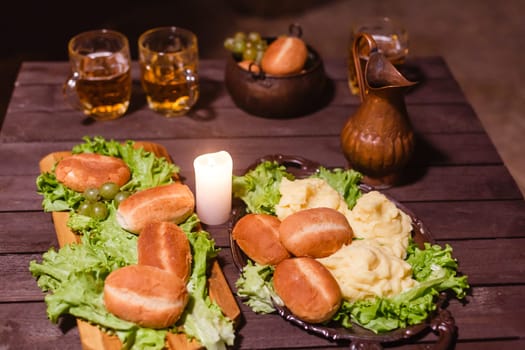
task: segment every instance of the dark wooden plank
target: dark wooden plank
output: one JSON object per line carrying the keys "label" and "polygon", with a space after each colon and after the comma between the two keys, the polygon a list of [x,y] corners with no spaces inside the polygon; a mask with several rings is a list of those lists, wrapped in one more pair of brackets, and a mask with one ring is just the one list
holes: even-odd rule
{"label": "dark wooden plank", "polygon": [[[68,62],[25,61],[22,65],[21,69],[17,78],[17,85],[27,85],[40,83],[45,84],[62,84],[66,78],[70,68]],[[412,57],[408,59],[405,65],[399,69],[408,78],[415,80],[427,79],[454,79],[444,59],[439,56],[426,56],[424,57]],[[226,61],[219,59],[204,59],[200,61],[200,74],[208,78],[215,80],[223,80]],[[347,68],[345,59],[325,58],[324,63],[325,71],[330,78],[344,81],[347,77]],[[132,74],[134,78],[138,78],[138,66],[137,62],[133,62],[132,67]]]}
{"label": "dark wooden plank", "polygon": [[46,305],[41,301],[40,303],[12,303],[2,304],[0,311],[0,346],[7,349],[22,349],[26,350],[41,349],[81,349],[79,335],[75,320],[70,317],[64,320],[58,325],[52,324],[46,316]]}
{"label": "dark wooden plank", "polygon": [[[400,201],[461,201],[484,200],[507,200],[522,199],[523,197],[517,185],[504,165],[496,165],[476,166],[462,166],[440,167],[436,166],[424,167],[411,167],[405,170],[404,183],[384,191]],[[37,194],[35,182],[36,174],[30,175],[20,175],[15,177],[7,175],[0,176],[0,187],[5,189],[2,194],[3,199],[0,203],[0,212],[27,210],[36,211],[41,210],[41,197]],[[211,149],[198,148],[195,154],[175,156],[174,161],[182,167],[181,175],[190,188],[194,189],[194,177],[192,165],[193,160],[198,154],[205,153]],[[246,147],[242,149],[230,149],[232,156],[236,161],[234,165],[234,174],[243,174],[245,169],[254,162],[253,155],[258,153],[254,151],[250,152],[245,156]],[[327,164],[326,154],[330,154],[329,145],[317,145],[321,148],[316,148],[314,152],[309,152],[304,156],[318,162],[325,162],[326,166],[346,166],[342,155],[339,156],[342,160],[333,164]],[[308,143],[295,142],[293,147],[311,147]],[[276,151],[267,152],[271,155],[283,149],[276,141]],[[261,156],[265,155],[265,151],[258,151]]]}
{"label": "dark wooden plank", "polygon": [[[273,138],[273,142],[269,142],[266,137],[251,137],[247,143],[248,138],[232,138],[228,139],[220,138],[200,139],[198,143],[191,139],[151,140],[165,146],[169,151],[174,161],[184,169],[191,169],[193,159],[200,154],[214,150],[225,149],[234,152],[233,157],[237,168],[245,167],[262,156],[270,154],[284,153],[308,158],[312,157],[326,166],[346,166],[346,161],[340,147],[340,139],[334,135],[324,137],[294,137],[289,139],[278,137]],[[449,165],[489,165],[502,164],[501,158],[488,137],[484,134],[437,134],[417,135],[415,152],[410,166]],[[39,172],[38,163],[41,158],[50,153],[58,151],[69,150],[76,144],[84,142],[80,138],[74,141],[59,142],[4,143],[0,149],[0,161],[4,166],[0,168],[0,175],[25,175],[32,174],[36,176]]]}
{"label": "dark wooden plank", "polygon": [[[525,284],[525,267],[521,263],[525,238],[500,240],[495,245],[493,240],[447,241],[438,241],[440,245],[450,244],[460,265],[460,271],[468,277],[471,286],[479,286],[513,284]],[[43,300],[43,295],[28,269],[30,261],[41,261],[41,254],[1,254],[0,259],[0,265],[5,267],[0,273],[3,283],[0,287],[0,302],[28,301],[36,301]],[[226,246],[221,246],[220,261],[232,289],[238,277],[238,271],[233,264],[230,249]],[[501,268],[500,261],[509,262],[503,272]]]}
{"label": "dark wooden plank", "polygon": [[[200,110],[194,111],[192,116],[172,119],[167,119],[147,109],[133,111],[119,120],[104,122],[94,122],[74,111],[61,111],[55,108],[30,112],[26,111],[12,111],[4,123],[0,136],[1,142],[75,141],[86,135],[98,135],[119,139],[182,139],[200,137],[219,137],[260,136],[339,135],[347,120],[356,110],[356,106],[329,106],[324,109],[304,117],[284,120],[262,118],[250,115],[238,109],[232,108],[206,111]],[[441,133],[447,134],[484,133],[482,126],[469,105],[433,105],[412,105],[408,107],[414,130],[418,134]],[[253,127],[246,128],[247,124]]]}
{"label": "dark wooden plank", "polygon": [[496,166],[464,166],[444,167],[412,168],[405,170],[405,178],[406,184],[390,188],[384,191],[400,201],[447,201],[456,200],[460,201],[477,200],[497,200],[512,199],[521,200],[523,197],[515,182],[505,166],[494,165]]}
{"label": "dark wooden plank", "polygon": [[[45,316],[45,303],[7,303],[0,308],[0,329],[2,329],[0,343],[7,348],[28,350],[37,349],[47,350],[56,349],[81,349],[78,330],[74,325],[74,321],[68,318],[62,321],[61,326],[51,323]],[[278,349],[288,344],[295,349],[330,349],[337,348],[336,345],[317,339],[318,337],[310,335],[286,325],[283,320],[277,320],[279,325],[289,332],[289,339],[278,336],[281,332],[275,333],[268,332],[277,328],[269,322],[261,322],[258,328],[264,336],[255,337],[253,329],[242,328],[237,336],[238,340],[237,349],[262,349],[268,347]],[[459,338],[456,344],[455,349],[470,350],[484,349],[491,350],[522,349],[525,341],[514,334],[509,338],[507,328],[500,338],[491,331],[495,327],[500,330],[509,324],[496,325],[487,317],[490,326],[476,322],[475,315],[465,320],[454,314],[457,325],[459,322]],[[403,344],[397,348],[405,350],[421,349],[421,344],[433,345],[436,339],[430,337],[428,341],[417,344]],[[479,326],[481,337],[469,339],[465,333],[472,334],[475,326]],[[264,325],[272,326],[265,332]],[[339,348],[348,348],[348,344],[344,344]],[[522,329],[518,336],[523,334]],[[299,343],[292,345],[294,341]],[[274,339],[277,335],[278,339]]]}
{"label": "dark wooden plank", "polygon": [[31,260],[41,261],[41,254],[0,254],[0,266],[2,266],[2,270],[0,270],[0,279],[2,282],[0,289],[2,293],[1,302],[32,301],[43,301],[44,295],[29,271],[29,264]]}
{"label": "dark wooden plank", "polygon": [[414,202],[405,204],[416,216],[422,220],[435,239],[446,240],[477,239],[482,238],[488,239],[525,237],[525,204],[524,200],[502,201],[491,201],[470,202],[466,201],[450,202]]}
{"label": "dark wooden plank", "polygon": [[55,232],[50,213],[38,212],[31,212],[25,211],[23,212],[14,212],[0,213],[0,254],[11,253],[37,253],[45,251],[51,246],[58,247]]}
{"label": "dark wooden plank", "polygon": [[[452,240],[511,238],[525,238],[525,202],[521,200],[512,201],[440,202],[416,202],[404,203],[405,206],[421,219],[433,238],[440,241]],[[50,213],[40,212],[5,212],[0,214],[0,253],[40,253],[52,246],[58,247]],[[227,223],[223,225],[211,226],[204,225],[205,229],[210,232],[218,247],[228,247],[229,243]]]}
{"label": "dark wooden plank", "polygon": [[[14,89],[8,109],[8,113],[21,112],[49,111],[66,112],[71,111],[73,115],[80,115],[80,112],[75,111],[64,98],[61,84],[47,84],[40,83],[31,85],[19,85]],[[457,82],[452,79],[436,79],[422,82],[407,93],[405,99],[407,104],[433,104],[437,103],[448,104],[466,104],[467,102]],[[223,82],[204,76],[200,78],[200,94],[199,101],[193,110],[207,110],[221,108],[231,108],[235,106]],[[331,84],[333,91],[330,104],[334,106],[343,105],[350,105],[357,106],[361,103],[358,97],[350,94],[346,80],[333,80]],[[135,79],[133,83],[132,97],[129,110],[127,114],[131,114],[134,110],[147,109],[144,92],[141,87],[139,80]],[[28,100],[32,102],[27,104]]]}
{"label": "dark wooden plank", "polygon": [[[525,238],[520,238],[516,239],[480,240],[452,241],[438,241],[438,244],[444,247],[447,243],[453,248],[453,256],[457,258],[459,265],[459,270],[468,277],[469,282],[472,286],[506,284],[514,283],[525,284],[525,266],[521,263],[523,259],[523,247],[525,247]],[[505,261],[505,269],[501,268],[501,261]]]}

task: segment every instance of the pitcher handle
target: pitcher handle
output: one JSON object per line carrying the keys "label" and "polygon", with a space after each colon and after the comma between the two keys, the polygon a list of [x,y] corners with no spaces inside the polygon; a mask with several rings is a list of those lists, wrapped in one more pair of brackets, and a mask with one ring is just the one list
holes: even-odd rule
{"label": "pitcher handle", "polygon": [[361,102],[363,102],[366,92],[364,76],[364,71],[366,67],[362,69],[360,54],[360,44],[361,40],[366,40],[369,50],[368,51],[368,56],[373,52],[377,52],[378,48],[376,43],[371,34],[360,32],[356,36],[353,42],[352,49],[352,55],[353,55],[356,74],[360,95]]}

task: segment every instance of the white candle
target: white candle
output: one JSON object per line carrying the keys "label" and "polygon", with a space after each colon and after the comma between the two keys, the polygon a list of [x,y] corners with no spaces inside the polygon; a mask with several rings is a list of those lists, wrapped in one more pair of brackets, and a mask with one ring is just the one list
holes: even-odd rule
{"label": "white candle", "polygon": [[219,152],[200,155],[194,161],[196,196],[196,208],[197,214],[202,222],[211,225],[221,224],[225,222],[229,219],[231,209],[232,193],[232,174],[233,162],[229,153],[225,151],[219,151]]}

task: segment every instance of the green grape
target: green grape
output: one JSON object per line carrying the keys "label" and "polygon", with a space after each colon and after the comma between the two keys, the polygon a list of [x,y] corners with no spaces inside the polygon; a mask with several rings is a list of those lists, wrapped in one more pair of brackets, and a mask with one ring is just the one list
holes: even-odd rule
{"label": "green grape", "polygon": [[230,37],[228,38],[226,38],[224,42],[224,46],[227,50],[232,51],[234,50],[234,42],[235,42],[234,38]]}
{"label": "green grape", "polygon": [[86,200],[91,202],[95,202],[99,200],[99,190],[96,188],[88,188],[84,191],[83,195]]}
{"label": "green grape", "polygon": [[97,202],[92,204],[92,208],[91,217],[96,218],[94,219],[102,220],[106,218],[108,214],[108,210],[106,206],[103,202]]}
{"label": "green grape", "polygon": [[89,201],[85,201],[81,203],[77,209],[77,213],[81,215],[92,217],[92,203],[88,202]]}
{"label": "green grape", "polygon": [[243,60],[248,60],[253,61],[255,60],[257,55],[257,51],[253,48],[247,48],[243,53]]}
{"label": "green grape", "polygon": [[126,198],[130,196],[130,193],[126,191],[121,191],[117,193],[114,198],[116,208],[117,207],[118,209],[118,207],[122,201],[126,199]]}
{"label": "green grape", "polygon": [[255,46],[256,50],[261,51],[265,51],[268,45],[266,41],[267,40],[262,40],[258,42],[257,42]]}
{"label": "green grape", "polygon": [[249,32],[247,38],[248,36],[248,41],[250,41],[256,43],[261,41],[261,37],[260,33],[256,32]]}
{"label": "green grape", "polygon": [[110,200],[113,199],[120,189],[118,185],[112,182],[108,182],[103,184],[100,186],[99,191],[101,197],[106,200]]}
{"label": "green grape", "polygon": [[235,60],[248,60],[260,63],[263,55],[268,45],[267,41],[261,37],[260,33],[253,31],[247,34],[238,30],[232,37],[227,37],[224,43],[224,47],[233,53]]}
{"label": "green grape", "polygon": [[237,54],[241,54],[245,51],[246,47],[246,41],[236,40],[234,41],[233,52]]}
{"label": "green grape", "polygon": [[243,32],[239,31],[235,33],[233,38],[234,38],[235,41],[244,41],[242,42],[246,41],[246,34]]}

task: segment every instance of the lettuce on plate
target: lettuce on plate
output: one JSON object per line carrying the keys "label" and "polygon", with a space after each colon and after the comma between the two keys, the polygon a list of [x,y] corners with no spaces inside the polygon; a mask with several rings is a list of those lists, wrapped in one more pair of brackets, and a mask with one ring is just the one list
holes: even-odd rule
{"label": "lettuce on plate", "polygon": [[[180,320],[170,329],[148,329],[118,318],[106,310],[103,303],[103,288],[105,279],[114,269],[137,263],[137,236],[121,228],[116,219],[116,208],[113,202],[108,203],[109,216],[102,221],[75,213],[75,206],[84,199],[82,195],[66,188],[56,180],[51,172],[40,175],[37,180],[38,192],[44,197],[43,206],[45,211],[71,211],[67,225],[73,231],[81,235],[81,243],[66,245],[58,250],[51,248],[43,255],[41,261],[31,260],[29,268],[38,285],[46,293],[47,315],[55,324],[62,315],[69,314],[97,325],[107,332],[116,334],[122,342],[125,349],[164,349],[166,333],[183,331],[189,338],[195,338],[209,349],[223,349],[233,344],[235,336],[233,323],[209,297],[207,286],[207,270],[219,251],[209,233],[200,229],[199,219],[195,213],[180,225],[188,238],[193,257],[191,275],[188,283],[189,303]],[[122,144],[113,140],[107,141],[100,137],[86,138],[84,143],[73,147],[73,153],[92,152],[123,158],[131,169],[132,179],[125,186],[127,190],[134,191],[172,182],[175,174],[179,171],[178,167],[144,149],[134,149],[132,140]]]}
{"label": "lettuce on plate", "polygon": [[[376,333],[380,333],[421,323],[436,309],[436,300],[441,291],[453,292],[458,299],[464,298],[469,287],[466,276],[457,276],[458,263],[452,256],[452,248],[448,245],[444,248],[426,243],[425,249],[421,249],[411,240],[408,247],[406,261],[412,266],[413,278],[419,282],[417,286],[391,298],[379,298],[354,302],[344,301],[340,309],[332,320],[348,328],[352,327],[352,321]],[[238,187],[234,195],[243,200],[251,212],[262,212],[274,214],[274,207],[281,197],[278,192],[280,180],[284,177],[290,178],[285,168],[269,161],[260,164],[252,171],[235,179]],[[236,283],[237,293],[255,313],[270,313],[274,311],[273,303],[280,300],[274,290],[272,281],[273,273],[272,267],[260,265],[249,260]],[[351,170],[321,168],[310,176],[322,178],[342,195],[349,207],[352,208],[362,193],[359,187],[362,175]],[[271,178],[268,187],[264,184]],[[259,207],[265,210],[257,211]]]}

